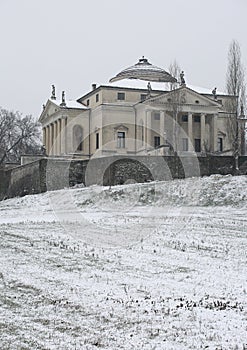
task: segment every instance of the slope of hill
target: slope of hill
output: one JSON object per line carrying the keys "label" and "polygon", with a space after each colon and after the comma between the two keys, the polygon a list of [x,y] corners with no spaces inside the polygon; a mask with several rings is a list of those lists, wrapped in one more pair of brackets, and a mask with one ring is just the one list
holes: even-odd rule
{"label": "slope of hill", "polygon": [[8,200],[0,202],[0,349],[122,349],[243,349],[247,341],[247,288],[246,284],[247,268],[247,176],[236,177],[215,175],[207,178],[195,178],[165,182],[107,187],[74,188]]}

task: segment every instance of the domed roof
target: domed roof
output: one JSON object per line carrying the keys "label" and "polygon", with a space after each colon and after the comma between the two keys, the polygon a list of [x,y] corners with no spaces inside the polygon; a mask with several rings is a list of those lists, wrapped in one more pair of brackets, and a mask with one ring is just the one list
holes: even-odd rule
{"label": "domed roof", "polygon": [[169,74],[169,73],[162,69],[149,63],[147,59],[143,56],[139,61],[139,62],[132,66],[123,70],[110,80],[110,82],[112,82],[124,79],[136,79],[148,81],[159,82],[176,82],[177,80]]}

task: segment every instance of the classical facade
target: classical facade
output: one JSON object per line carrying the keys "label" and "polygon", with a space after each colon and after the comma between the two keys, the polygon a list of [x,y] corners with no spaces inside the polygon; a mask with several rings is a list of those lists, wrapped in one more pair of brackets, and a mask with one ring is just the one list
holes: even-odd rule
{"label": "classical facade", "polygon": [[52,89],[52,95],[44,106],[39,120],[42,125],[43,133],[43,142],[48,156],[89,158],[93,156],[98,157],[115,154],[134,155],[172,155],[176,153],[181,156],[193,153],[222,155],[232,154],[233,141],[229,131],[229,115],[226,111],[227,102],[236,98],[219,92],[215,90],[209,91],[186,85],[183,72],[181,73],[179,82],[164,70],[149,63],[147,59],[141,58],[137,64],[122,71],[113,78],[106,84],[98,86],[93,83],[91,91],[75,101],[67,101],[63,92],[61,101],[57,99],[54,85]]}

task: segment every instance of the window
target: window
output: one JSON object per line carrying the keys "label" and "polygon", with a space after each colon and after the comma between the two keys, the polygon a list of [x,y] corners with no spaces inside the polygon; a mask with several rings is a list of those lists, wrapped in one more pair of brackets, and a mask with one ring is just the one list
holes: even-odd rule
{"label": "window", "polygon": [[100,101],[99,100],[99,94],[96,94],[96,102]]}
{"label": "window", "polygon": [[140,97],[141,97],[141,101],[144,101],[146,98],[146,94],[141,94]]}
{"label": "window", "polygon": [[219,137],[218,140],[218,147],[217,148],[219,152],[222,152],[223,150],[223,138]]}
{"label": "window", "polygon": [[160,147],[160,137],[158,136],[154,136],[154,146],[156,149],[159,145]]}
{"label": "window", "polygon": [[121,92],[118,92],[117,97],[118,100],[125,100],[125,93]]}
{"label": "window", "polygon": [[194,118],[194,122],[200,123],[201,119],[199,115],[195,115]]}
{"label": "window", "polygon": [[196,139],[194,140],[195,142],[195,152],[201,152],[201,139]]}
{"label": "window", "polygon": [[182,122],[188,122],[188,115],[182,115]]}
{"label": "window", "polygon": [[160,120],[160,113],[158,112],[154,112],[153,116],[154,118],[154,120]]}
{"label": "window", "polygon": [[96,144],[95,148],[98,149],[99,149],[99,133],[96,133]]}
{"label": "window", "polygon": [[188,151],[188,138],[182,138],[182,151]]}
{"label": "window", "polygon": [[90,100],[88,99],[86,104],[87,104],[88,107],[90,103]]}
{"label": "window", "polygon": [[73,147],[74,151],[82,151],[83,149],[83,130],[81,126],[79,125],[75,125],[73,128]]}
{"label": "window", "polygon": [[196,100],[195,103],[198,104],[201,102],[198,100]]}
{"label": "window", "polygon": [[125,132],[117,132],[117,148],[125,148]]}

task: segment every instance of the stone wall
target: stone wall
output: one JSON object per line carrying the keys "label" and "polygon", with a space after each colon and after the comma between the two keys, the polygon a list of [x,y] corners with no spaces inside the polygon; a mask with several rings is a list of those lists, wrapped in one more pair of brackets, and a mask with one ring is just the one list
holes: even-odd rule
{"label": "stone wall", "polygon": [[[157,181],[196,176],[208,176],[214,174],[220,174],[224,175],[229,174],[234,175],[234,159],[231,157],[166,157],[157,157],[151,156],[149,157],[131,157],[125,158],[115,157],[118,158],[109,167],[105,173],[103,183],[104,185],[117,184],[121,184],[129,181],[136,182],[143,182],[157,180]],[[247,164],[247,157],[244,157],[246,162]],[[244,164],[244,160],[240,161]]]}
{"label": "stone wall", "polygon": [[8,170],[4,169],[0,169],[0,200],[2,200],[7,197],[7,194],[9,186],[10,176],[11,172]]}
{"label": "stone wall", "polygon": [[46,190],[45,184],[41,180],[41,167],[42,161],[37,161],[21,166],[19,166],[9,171],[9,186],[7,192],[7,196],[9,197],[22,196],[26,194],[31,194],[43,192]]}
{"label": "stone wall", "polygon": [[[229,156],[207,157],[171,157],[149,156],[114,156],[110,157],[94,158],[88,160],[66,160],[46,158],[6,171],[0,169],[0,199],[28,194],[40,193],[49,190],[55,190],[73,186],[82,183],[88,186],[95,184],[104,185],[112,185],[136,182],[144,182],[165,180],[195,176],[208,176],[212,174],[221,174],[223,175],[235,173],[234,166],[235,162],[233,157]],[[240,171],[241,174],[247,174],[247,156],[239,157]]]}
{"label": "stone wall", "polygon": [[76,184],[85,183],[85,172],[87,165],[88,161],[84,160],[73,160],[49,159],[44,162],[42,170],[42,181],[46,183],[47,190],[55,190],[76,185]]}

